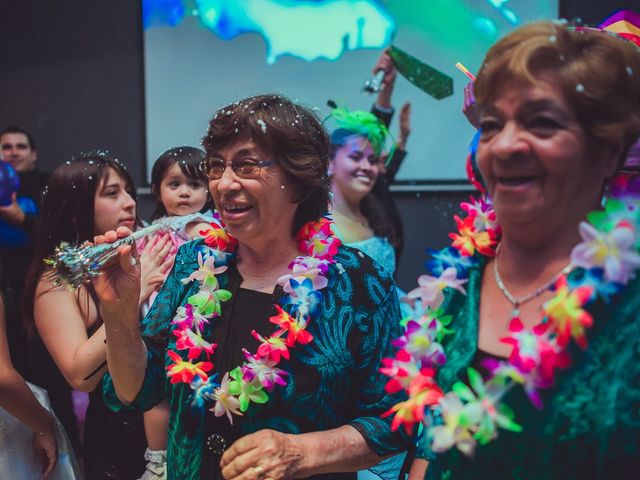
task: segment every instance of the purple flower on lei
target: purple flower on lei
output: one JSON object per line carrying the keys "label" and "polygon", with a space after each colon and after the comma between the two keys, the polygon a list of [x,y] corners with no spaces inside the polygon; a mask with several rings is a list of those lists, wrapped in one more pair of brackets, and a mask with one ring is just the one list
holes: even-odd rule
{"label": "purple flower on lei", "polygon": [[328,262],[314,257],[306,257],[298,256],[290,265],[292,273],[281,276],[276,282],[281,285],[286,293],[292,293],[294,288],[293,283],[294,281],[301,285],[306,280],[310,280],[314,290],[320,290],[326,287],[328,283],[328,279],[323,275],[327,272],[328,266]]}
{"label": "purple flower on lei", "polygon": [[188,303],[178,308],[175,315],[171,323],[177,326],[177,329],[195,329],[201,332],[205,324],[209,323],[209,319],[200,313],[198,309],[193,307],[194,306]]}
{"label": "purple flower on lei", "polygon": [[635,251],[636,235],[631,225],[624,224],[616,227],[609,232],[601,232],[586,222],[581,222],[579,230],[583,241],[574,248],[571,254],[571,260],[575,265],[588,269],[598,267],[604,269],[604,281],[626,284],[635,275],[634,270],[640,267],[640,255]]}
{"label": "purple flower on lei", "polygon": [[271,391],[276,385],[286,386],[286,382],[284,378],[289,372],[275,368],[276,362],[265,358],[259,358],[251,353],[247,350],[243,348],[243,352],[248,362],[242,365],[243,378],[249,382],[256,378],[266,390]]}
{"label": "purple flower on lei", "polygon": [[446,359],[442,345],[435,341],[437,334],[437,325],[435,319],[427,323],[421,324],[411,319],[407,324],[404,335],[392,341],[393,345],[398,348],[402,348],[414,357],[419,362],[422,367],[438,367],[444,365]]}

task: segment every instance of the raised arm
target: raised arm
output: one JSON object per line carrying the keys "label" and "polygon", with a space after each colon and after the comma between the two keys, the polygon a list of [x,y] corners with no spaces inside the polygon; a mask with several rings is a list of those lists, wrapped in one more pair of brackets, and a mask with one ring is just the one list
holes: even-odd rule
{"label": "raised arm", "polygon": [[[138,257],[133,255],[131,246],[122,246],[116,259],[105,272],[94,280],[94,286],[100,299],[100,311],[105,325],[107,358],[110,373],[119,399],[126,404],[131,403],[139,393],[144,379],[147,362],[147,351],[140,334],[138,307],[140,295],[140,266]],[[132,232],[121,226],[116,232],[111,231],[95,239],[97,243],[113,242],[118,238],[127,236]]]}
{"label": "raised arm", "polygon": [[[376,64],[372,70],[374,75],[380,71],[384,71],[383,84],[383,88],[378,93],[378,94],[375,106],[381,110],[393,114],[393,108],[391,102],[391,98],[393,91],[397,74],[397,72],[392,60],[386,49],[381,54]],[[389,122],[384,122],[388,125]]]}

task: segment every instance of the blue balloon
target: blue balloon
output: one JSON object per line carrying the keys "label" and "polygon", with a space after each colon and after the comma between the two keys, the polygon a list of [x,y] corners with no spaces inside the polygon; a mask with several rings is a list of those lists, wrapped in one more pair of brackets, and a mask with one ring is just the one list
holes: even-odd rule
{"label": "blue balloon", "polygon": [[18,175],[8,162],[0,161],[0,206],[7,206],[11,204],[11,200],[13,193],[17,191],[20,183]]}

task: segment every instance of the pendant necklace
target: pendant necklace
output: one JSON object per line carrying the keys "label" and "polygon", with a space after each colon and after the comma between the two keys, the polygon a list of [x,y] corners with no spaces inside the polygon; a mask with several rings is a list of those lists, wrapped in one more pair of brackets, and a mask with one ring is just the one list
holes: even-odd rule
{"label": "pendant necklace", "polygon": [[500,249],[500,244],[497,245],[494,263],[494,276],[496,284],[503,295],[513,306],[510,318],[520,317],[520,306],[538,297],[556,283],[559,278],[569,273],[575,268],[574,264],[570,262],[549,281],[528,294],[518,297],[513,296],[509,291],[502,280],[499,273],[498,256]]}

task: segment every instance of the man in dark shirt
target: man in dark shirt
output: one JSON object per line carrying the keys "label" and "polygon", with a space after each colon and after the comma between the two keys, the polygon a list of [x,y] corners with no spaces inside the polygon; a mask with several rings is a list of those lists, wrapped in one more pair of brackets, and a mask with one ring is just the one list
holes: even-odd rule
{"label": "man in dark shirt", "polygon": [[8,127],[0,133],[0,153],[2,160],[11,164],[18,174],[20,181],[19,190],[12,196],[10,205],[0,207],[0,258],[1,264],[0,283],[5,299],[5,313],[11,358],[17,370],[27,378],[31,378],[27,353],[27,337],[24,330],[20,308],[20,299],[24,289],[25,281],[33,249],[33,227],[42,199],[42,193],[46,185],[48,175],[39,171],[36,165],[37,155],[33,139],[27,131],[19,127]]}

